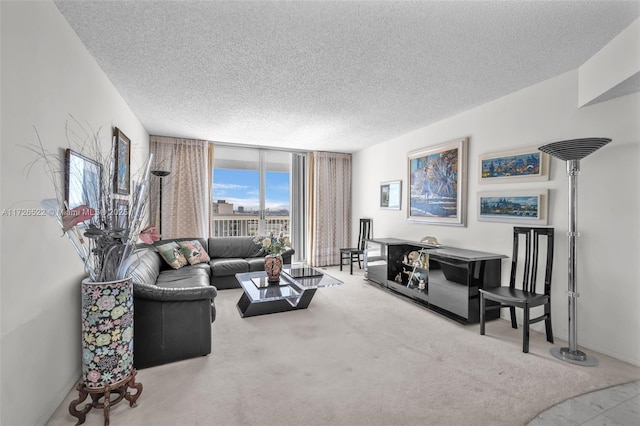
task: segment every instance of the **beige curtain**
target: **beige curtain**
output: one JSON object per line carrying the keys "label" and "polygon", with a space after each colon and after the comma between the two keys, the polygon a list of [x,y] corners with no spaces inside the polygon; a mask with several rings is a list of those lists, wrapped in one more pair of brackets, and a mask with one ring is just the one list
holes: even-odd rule
{"label": "beige curtain", "polygon": [[[168,176],[162,178],[162,238],[190,237],[207,238],[209,234],[209,217],[211,186],[211,173],[210,160],[213,154],[213,145],[207,141],[155,136],[150,136],[150,150],[154,155],[152,170],[159,170],[171,172]],[[160,220],[159,198],[160,184],[160,178],[152,174],[151,178],[150,203],[150,222],[159,226]]]}
{"label": "beige curtain", "polygon": [[349,247],[351,230],[351,154],[320,152],[314,152],[309,155],[309,169],[308,231],[309,239],[308,254],[308,263],[312,266],[320,267],[339,264],[340,260],[339,248]]}

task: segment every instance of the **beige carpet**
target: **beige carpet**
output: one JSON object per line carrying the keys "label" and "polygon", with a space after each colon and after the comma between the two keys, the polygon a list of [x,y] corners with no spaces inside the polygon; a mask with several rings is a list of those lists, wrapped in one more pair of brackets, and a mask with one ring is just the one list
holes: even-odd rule
{"label": "beige carpet", "polygon": [[[320,289],[307,310],[241,319],[235,306],[242,290],[222,290],[217,298],[218,318],[212,326],[213,350],[209,356],[138,371],[138,379],[145,386],[136,408],[131,409],[124,401],[111,409],[111,425],[481,425],[524,425],[545,409],[568,398],[596,389],[640,379],[640,369],[597,353],[600,365],[594,368],[582,367],[559,361],[551,356],[543,334],[532,332],[530,354],[521,353],[521,330],[512,330],[506,320],[488,322],[486,336],[479,336],[477,325],[463,326],[370,285],[363,280],[361,270],[353,277],[332,267],[327,269],[330,274],[345,281],[344,286]],[[48,425],[70,425],[76,420],[68,414],[68,403],[78,395],[72,390],[49,421]],[[87,417],[86,425],[102,425],[102,411],[93,409]]]}

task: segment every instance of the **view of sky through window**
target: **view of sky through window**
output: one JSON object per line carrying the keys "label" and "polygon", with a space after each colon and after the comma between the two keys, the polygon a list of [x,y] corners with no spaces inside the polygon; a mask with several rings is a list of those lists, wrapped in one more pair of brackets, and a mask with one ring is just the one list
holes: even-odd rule
{"label": "view of sky through window", "polygon": [[[213,182],[213,201],[224,200],[228,203],[233,204],[233,209],[235,213],[242,207],[246,213],[259,211],[259,172],[255,170],[243,170],[215,168]],[[266,193],[265,208],[270,212],[282,211],[288,215],[289,209],[289,198],[290,174],[285,172],[266,171]]]}

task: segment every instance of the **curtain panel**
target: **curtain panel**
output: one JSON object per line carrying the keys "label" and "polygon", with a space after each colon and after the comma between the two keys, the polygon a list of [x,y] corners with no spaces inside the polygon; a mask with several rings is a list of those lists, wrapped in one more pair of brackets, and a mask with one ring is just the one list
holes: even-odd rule
{"label": "curtain panel", "polygon": [[162,214],[162,238],[192,237],[209,238],[209,220],[211,185],[212,180],[210,162],[213,153],[213,144],[207,141],[156,136],[150,136],[150,150],[154,155],[152,170],[159,170],[171,172],[168,176],[162,178],[162,206],[159,207],[160,191],[160,178],[154,175],[150,177],[151,182],[150,197],[150,222],[158,225],[160,221],[160,210]]}
{"label": "curtain panel", "polygon": [[314,152],[309,155],[309,211],[308,224],[309,228],[308,259],[309,264],[316,267],[336,265],[340,262],[340,248],[349,247],[351,231],[351,154],[320,152]]}

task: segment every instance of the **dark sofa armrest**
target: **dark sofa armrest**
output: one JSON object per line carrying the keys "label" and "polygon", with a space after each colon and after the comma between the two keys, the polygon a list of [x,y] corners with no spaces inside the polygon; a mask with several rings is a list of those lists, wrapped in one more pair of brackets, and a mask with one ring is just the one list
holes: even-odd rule
{"label": "dark sofa armrest", "polygon": [[283,259],[283,263],[287,264],[291,264],[291,259],[293,255],[294,253],[295,255],[295,250],[289,247],[287,247],[287,250],[281,254],[281,255]]}
{"label": "dark sofa armrest", "polygon": [[143,299],[159,301],[189,301],[209,299],[213,300],[217,295],[217,290],[214,286],[200,287],[176,288],[165,288],[143,283],[134,283],[134,296]]}

